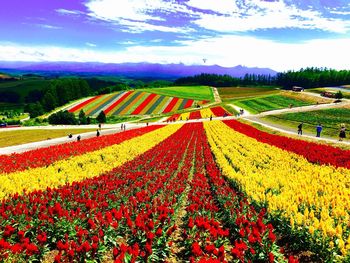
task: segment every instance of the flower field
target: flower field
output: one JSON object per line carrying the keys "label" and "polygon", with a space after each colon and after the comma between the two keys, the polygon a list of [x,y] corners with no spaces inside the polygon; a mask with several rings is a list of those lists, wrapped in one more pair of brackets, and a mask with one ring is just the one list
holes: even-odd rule
{"label": "flower field", "polygon": [[[249,262],[294,262],[303,261],[303,251],[317,262],[347,261],[350,248],[350,212],[349,151],[264,133],[252,127],[233,120],[143,127],[138,129],[8,156],[0,156],[0,262],[11,262]],[[208,109],[171,116],[178,118],[205,118],[210,114],[216,116],[224,113],[222,108]]]}
{"label": "flower field", "polygon": [[104,111],[106,115],[140,115],[157,114],[173,112],[193,107],[195,104],[202,105],[210,101],[197,101],[190,99],[186,99],[174,97],[170,97],[142,91],[123,91],[116,93],[99,95],[72,106],[69,111],[73,113],[78,114],[80,110],[83,110],[87,116],[97,116],[102,111]]}

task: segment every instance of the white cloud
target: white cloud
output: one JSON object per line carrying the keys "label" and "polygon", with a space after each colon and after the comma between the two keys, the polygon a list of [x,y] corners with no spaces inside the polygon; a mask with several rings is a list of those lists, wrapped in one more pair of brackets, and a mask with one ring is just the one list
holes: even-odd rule
{"label": "white cloud", "polygon": [[192,7],[203,10],[208,10],[216,12],[223,14],[229,14],[239,12],[239,8],[237,6],[236,2],[232,0],[221,0],[217,1],[209,0],[189,0],[186,4],[191,7]]}
{"label": "white cloud", "polygon": [[[287,4],[285,0],[268,1],[262,0],[247,0],[243,1],[235,0],[221,0],[217,1],[209,0],[190,0],[188,1],[164,0],[89,0],[86,4],[89,11],[89,15],[94,18],[118,24],[124,26],[126,31],[136,33],[140,33],[144,31],[154,31],[184,33],[189,31],[178,28],[173,28],[166,20],[180,12],[191,16],[192,20],[192,24],[187,24],[187,29],[194,24],[202,28],[224,33],[241,32],[259,29],[284,28],[319,29],[332,32],[341,33],[346,33],[350,28],[350,21],[338,18],[327,18],[321,13],[310,8],[309,10],[301,9],[293,5]],[[333,10],[334,13],[343,14],[338,10]],[[165,23],[159,26],[159,22]]]}
{"label": "white cloud", "polygon": [[49,29],[62,29],[62,27],[55,26],[46,24],[38,24],[36,25],[42,28]]}
{"label": "white cloud", "polygon": [[96,47],[97,45],[93,43],[87,42],[85,44],[90,47]]}
{"label": "white cloud", "polygon": [[121,19],[119,23],[126,27],[125,29],[121,29],[122,32],[135,33],[140,33],[146,31],[158,31],[162,32],[183,33],[187,33],[192,31],[194,31],[188,28],[171,27],[156,25],[144,22],[140,22],[125,20]]}
{"label": "white cloud", "polygon": [[56,9],[55,11],[60,14],[63,15],[78,15],[82,14],[82,12],[78,10],[69,10],[61,8],[62,9]]}
{"label": "white cloud", "polygon": [[12,43],[0,43],[0,60],[9,61],[66,61],[89,62],[103,62],[110,63],[133,62],[176,63],[182,62],[186,64],[203,64],[202,58],[207,58],[206,65],[217,64],[223,66],[229,67],[241,64],[251,67],[268,67],[277,70],[299,69],[302,67],[312,66],[325,67],[339,69],[349,69],[350,54],[347,51],[350,44],[350,39],[338,39],[314,40],[297,44],[277,43],[270,40],[262,40],[251,37],[229,36],[224,36],[205,40],[191,41],[183,41],[181,46],[130,46],[121,51],[109,52],[105,52],[93,49],[79,49],[41,46],[37,47],[19,46]]}
{"label": "white cloud", "polygon": [[[350,27],[350,22],[342,19],[324,18],[320,12],[311,10],[302,10],[293,5],[288,5],[282,0],[272,2],[256,0],[249,0],[243,9],[228,15],[222,11],[220,14],[201,14],[199,19],[194,21],[197,25],[204,28],[221,32],[241,32],[259,29],[286,28],[317,29],[339,33],[346,33]],[[227,7],[228,11],[230,8],[228,5]],[[212,9],[212,11],[216,11],[216,9]]]}
{"label": "white cloud", "polygon": [[185,12],[191,12],[184,6],[179,4],[174,0],[167,1],[157,0],[117,0],[119,1],[111,0],[91,0],[86,3],[86,5],[89,11],[89,16],[93,17],[93,18],[114,23],[126,27],[122,31],[134,33],[140,33],[146,31],[151,31],[172,32],[181,33],[188,32],[188,29],[174,27],[170,25],[169,26],[163,25],[155,25],[154,22],[165,22],[163,15],[168,13]]}

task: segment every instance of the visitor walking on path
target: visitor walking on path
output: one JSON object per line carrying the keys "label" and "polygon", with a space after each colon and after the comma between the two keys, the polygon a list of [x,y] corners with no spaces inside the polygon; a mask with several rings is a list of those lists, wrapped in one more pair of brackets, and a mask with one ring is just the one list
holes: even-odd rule
{"label": "visitor walking on path", "polygon": [[317,132],[316,137],[320,137],[321,132],[323,128],[321,124],[318,124],[316,127],[316,134]]}
{"label": "visitor walking on path", "polygon": [[302,130],[303,122],[299,124],[298,127],[298,135],[302,135]]}
{"label": "visitor walking on path", "polygon": [[341,141],[346,138],[346,131],[345,124],[342,124],[341,127],[339,134],[339,141]]}
{"label": "visitor walking on path", "polygon": [[81,140],[81,136],[79,134],[77,137],[77,141],[80,141]]}
{"label": "visitor walking on path", "polygon": [[100,132],[97,128],[96,136],[99,137],[100,136]]}

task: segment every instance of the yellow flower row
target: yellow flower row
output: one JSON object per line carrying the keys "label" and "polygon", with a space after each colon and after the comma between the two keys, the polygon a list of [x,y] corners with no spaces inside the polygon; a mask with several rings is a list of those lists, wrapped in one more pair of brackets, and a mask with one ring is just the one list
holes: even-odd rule
{"label": "yellow flower row", "polygon": [[260,202],[267,202],[270,214],[280,214],[289,220],[292,227],[297,229],[301,227],[307,229],[313,236],[316,232],[324,237],[330,237],[344,255],[350,248],[350,239],[349,235],[350,227],[350,170],[347,169],[309,163],[305,158],[258,141],[235,131],[221,122],[216,121],[204,123],[209,143],[218,164],[225,176],[234,180],[241,186],[243,191],[254,200]]}
{"label": "yellow flower row", "polygon": [[214,115],[212,111],[208,108],[203,108],[205,109],[201,109],[200,111],[202,118],[210,118],[210,116],[214,117]]}
{"label": "yellow flower row", "polygon": [[179,117],[178,120],[185,120],[189,119],[190,112],[184,112],[186,113],[182,113]]}
{"label": "yellow flower row", "polygon": [[183,125],[169,125],[145,134],[106,148],[64,160],[58,161],[47,167],[34,168],[24,171],[0,175],[0,200],[12,194],[18,193],[22,194],[24,191],[28,193],[35,190],[43,190],[48,187],[55,188],[65,184],[74,182],[97,176],[109,171],[123,164],[150,149],[177,131]]}

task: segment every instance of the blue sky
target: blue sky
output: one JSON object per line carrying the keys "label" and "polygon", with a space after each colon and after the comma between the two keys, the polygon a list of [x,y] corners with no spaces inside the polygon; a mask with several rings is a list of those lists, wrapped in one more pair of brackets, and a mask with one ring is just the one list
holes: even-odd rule
{"label": "blue sky", "polygon": [[208,65],[216,64],[228,67],[238,65],[268,67],[277,70],[297,69],[308,66],[328,67],[340,69],[349,69],[350,56],[348,50],[350,46],[350,2],[346,0],[188,0],[68,0],[12,0],[3,2],[0,11],[0,60],[11,61],[92,61],[112,63],[129,62],[181,63],[190,64],[203,64],[203,57]]}

